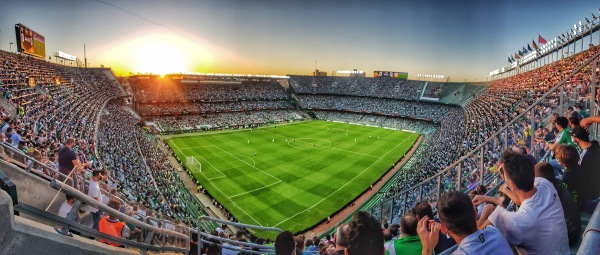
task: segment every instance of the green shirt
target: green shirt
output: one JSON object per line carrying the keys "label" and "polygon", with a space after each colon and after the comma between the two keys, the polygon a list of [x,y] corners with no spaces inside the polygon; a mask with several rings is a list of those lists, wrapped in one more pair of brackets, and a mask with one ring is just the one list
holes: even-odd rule
{"label": "green shirt", "polygon": [[576,146],[572,141],[571,137],[568,133],[571,129],[567,127],[568,128],[564,128],[561,132],[561,136],[558,142],[560,144],[572,146]]}
{"label": "green shirt", "polygon": [[[406,236],[396,240],[391,243],[386,244],[386,250],[385,254],[388,255],[420,255],[422,252],[422,244],[418,235],[412,236]],[[393,251],[389,251],[392,249],[393,247]]]}

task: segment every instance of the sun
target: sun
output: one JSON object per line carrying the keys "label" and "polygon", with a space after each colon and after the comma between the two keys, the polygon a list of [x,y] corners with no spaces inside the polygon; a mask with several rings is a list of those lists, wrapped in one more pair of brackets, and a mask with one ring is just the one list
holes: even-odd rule
{"label": "sun", "polygon": [[171,42],[162,38],[155,38],[152,40],[146,40],[140,43],[139,47],[137,47],[137,61],[136,59],[137,67],[137,72],[146,73],[158,74],[162,76],[173,73],[179,73],[188,71],[185,65],[186,61],[184,55],[181,50],[177,45],[177,43]]}

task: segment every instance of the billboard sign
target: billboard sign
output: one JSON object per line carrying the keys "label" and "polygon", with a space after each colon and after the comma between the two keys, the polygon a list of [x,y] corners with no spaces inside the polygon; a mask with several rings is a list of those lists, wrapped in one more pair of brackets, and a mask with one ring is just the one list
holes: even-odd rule
{"label": "billboard sign", "polygon": [[398,79],[404,79],[404,80],[408,79],[408,73],[404,72],[383,71],[374,71],[374,77],[388,77]]}
{"label": "billboard sign", "polygon": [[46,57],[45,48],[45,38],[41,35],[25,26],[21,24],[16,24],[15,29],[17,44],[18,51],[24,53],[32,55],[39,57],[44,58]]}
{"label": "billboard sign", "polygon": [[60,51],[59,50],[56,54],[56,58],[57,57],[68,60],[75,61],[76,61],[76,56],[71,55]]}

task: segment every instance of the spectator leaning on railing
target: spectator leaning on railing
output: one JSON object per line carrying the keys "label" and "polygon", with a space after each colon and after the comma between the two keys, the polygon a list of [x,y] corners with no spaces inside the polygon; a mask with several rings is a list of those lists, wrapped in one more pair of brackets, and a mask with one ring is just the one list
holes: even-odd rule
{"label": "spectator leaning on railing", "polygon": [[[517,212],[510,212],[498,205],[490,214],[488,208],[494,206],[490,204],[486,206],[480,220],[484,222],[479,228],[492,225],[499,229],[511,245],[514,245],[530,254],[569,254],[569,249],[567,232],[563,209],[556,190],[550,182],[542,178],[536,178],[532,162],[524,155],[515,152],[507,151],[502,154],[501,159],[504,177],[507,185],[514,194],[512,199],[515,204],[520,206]],[[477,195],[472,201],[475,206],[485,202],[492,203],[496,200],[486,196]]]}

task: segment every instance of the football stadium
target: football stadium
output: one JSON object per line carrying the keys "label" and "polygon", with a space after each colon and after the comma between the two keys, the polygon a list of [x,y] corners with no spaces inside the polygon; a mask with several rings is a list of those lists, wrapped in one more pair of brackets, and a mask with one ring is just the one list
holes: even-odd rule
{"label": "football stadium", "polygon": [[600,61],[600,7],[596,1],[558,2],[534,1],[535,11],[517,1],[376,1],[372,2],[264,1],[80,1],[52,0],[43,2],[17,1],[4,4],[0,11],[0,127],[0,254],[169,254],[244,255],[248,254],[307,255],[486,254],[600,254],[600,146],[598,142]]}

